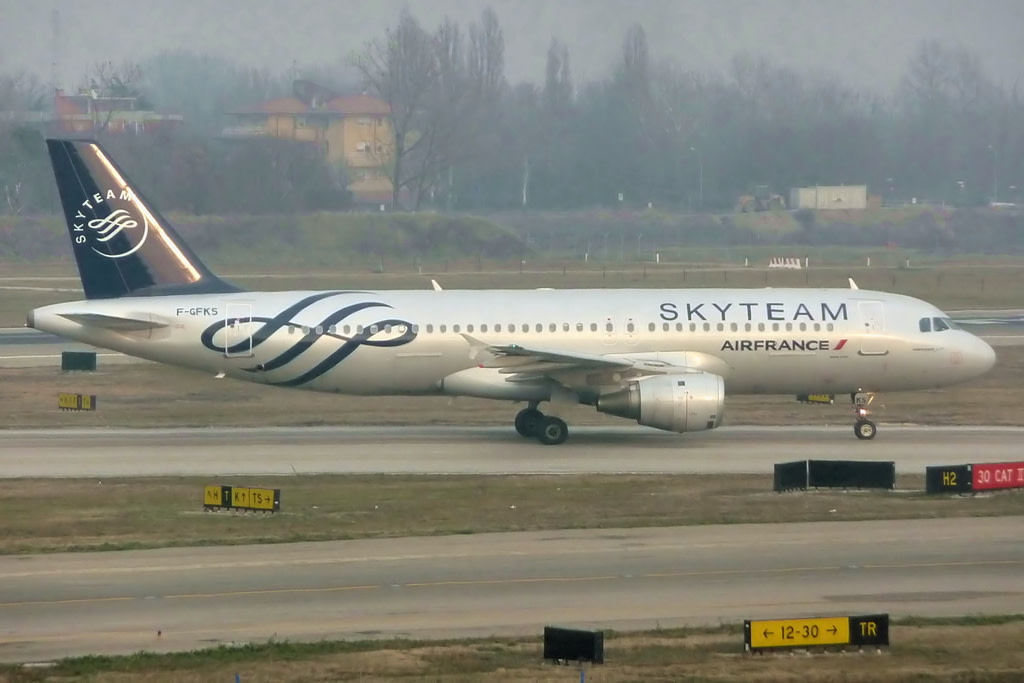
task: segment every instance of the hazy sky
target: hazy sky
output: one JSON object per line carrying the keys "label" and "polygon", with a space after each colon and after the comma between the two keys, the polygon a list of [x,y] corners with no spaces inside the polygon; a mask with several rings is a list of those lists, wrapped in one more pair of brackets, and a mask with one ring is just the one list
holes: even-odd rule
{"label": "hazy sky", "polygon": [[599,78],[618,55],[625,28],[634,21],[645,25],[654,57],[671,56],[690,69],[724,71],[736,51],[759,53],[785,64],[834,72],[852,85],[886,91],[896,83],[910,53],[925,37],[956,42],[980,54],[988,74],[1010,85],[1024,74],[1024,0],[123,0],[0,0],[0,70],[27,68],[49,82],[54,53],[51,25],[52,9],[59,9],[58,75],[61,87],[76,87],[96,61],[140,60],[164,48],[216,53],[257,66],[284,70],[293,62],[341,64],[343,58],[393,23],[404,5],[430,28],[446,14],[467,24],[489,5],[497,11],[506,35],[508,76],[513,80],[542,81],[546,47],[556,35],[569,45],[576,79]]}

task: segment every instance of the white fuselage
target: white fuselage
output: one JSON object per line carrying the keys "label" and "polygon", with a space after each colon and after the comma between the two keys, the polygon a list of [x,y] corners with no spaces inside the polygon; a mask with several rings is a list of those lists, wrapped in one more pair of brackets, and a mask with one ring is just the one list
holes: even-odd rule
{"label": "white fuselage", "polygon": [[[535,397],[524,390],[521,396],[495,371],[479,368],[481,382],[444,383],[447,377],[479,367],[479,346],[517,344],[534,349],[658,361],[722,375],[727,392],[763,394],[875,392],[933,388],[969,380],[989,370],[995,358],[990,346],[959,328],[923,331],[922,319],[948,319],[932,304],[901,295],[854,289],[623,289],[619,290],[508,290],[273,292],[123,298],[59,304],[35,310],[29,324],[39,329],[146,359],[262,383],[349,394],[400,395],[454,393],[513,399]],[[61,314],[88,314],[152,322],[143,329],[119,329],[68,319]]]}

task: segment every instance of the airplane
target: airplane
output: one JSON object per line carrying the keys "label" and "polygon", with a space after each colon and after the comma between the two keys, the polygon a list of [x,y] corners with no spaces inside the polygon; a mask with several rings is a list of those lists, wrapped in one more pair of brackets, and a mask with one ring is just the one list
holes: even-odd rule
{"label": "airplane", "polygon": [[[868,407],[877,393],[944,387],[979,377],[991,369],[997,358],[989,344],[961,328],[934,305],[909,296],[855,288],[800,288],[444,290],[435,282],[423,291],[248,291],[222,280],[208,268],[96,141],[81,139],[46,140],[86,300],[35,308],[26,318],[29,327],[140,358],[265,385],[343,394],[465,396],[525,403],[513,422],[518,433],[548,446],[566,442],[569,427],[556,413],[565,404],[580,404],[654,428],[678,433],[715,429],[722,424],[726,394],[850,395],[854,410],[854,434],[861,440],[874,439],[878,428],[868,417]],[[539,410],[543,402],[553,407],[550,414]]]}

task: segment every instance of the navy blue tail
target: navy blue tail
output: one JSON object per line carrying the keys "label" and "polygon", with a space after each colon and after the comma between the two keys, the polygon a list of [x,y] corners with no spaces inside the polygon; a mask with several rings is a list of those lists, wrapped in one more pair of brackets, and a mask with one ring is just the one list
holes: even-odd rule
{"label": "navy blue tail", "polygon": [[88,299],[195,293],[236,292],[240,289],[216,277],[182,240],[170,224],[143,196],[116,164],[94,140],[47,139],[47,144],[73,248],[85,294]]}

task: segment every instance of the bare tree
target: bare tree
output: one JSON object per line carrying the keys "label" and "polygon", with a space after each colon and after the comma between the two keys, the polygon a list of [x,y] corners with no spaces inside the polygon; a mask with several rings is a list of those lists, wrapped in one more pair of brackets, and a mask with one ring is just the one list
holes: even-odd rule
{"label": "bare tree", "polygon": [[439,79],[438,66],[432,38],[419,24],[406,7],[401,13],[398,24],[386,31],[385,38],[369,42],[362,52],[350,59],[351,64],[357,69],[364,81],[389,107],[389,114],[394,136],[391,149],[384,152],[389,158],[393,194],[391,203],[394,208],[401,208],[401,191],[412,179],[405,165],[407,158],[425,139],[422,133],[413,139],[414,132],[421,119],[427,100],[436,88]]}
{"label": "bare tree", "polygon": [[90,78],[88,90],[94,101],[101,97],[110,98],[103,112],[94,107],[93,114],[97,134],[106,133],[116,111],[115,98],[136,98],[138,108],[147,108],[148,104],[142,99],[140,89],[143,78],[142,70],[139,64],[127,61],[118,66],[109,61],[96,63]]}

